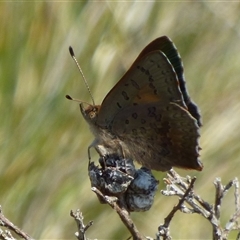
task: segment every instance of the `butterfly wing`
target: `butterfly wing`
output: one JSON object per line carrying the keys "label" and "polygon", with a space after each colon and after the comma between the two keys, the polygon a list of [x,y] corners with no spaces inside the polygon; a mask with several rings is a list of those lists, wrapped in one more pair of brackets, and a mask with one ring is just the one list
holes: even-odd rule
{"label": "butterfly wing", "polygon": [[168,170],[173,166],[189,169],[202,170],[202,165],[198,158],[199,156],[198,137],[199,139],[198,127],[196,119],[184,108],[175,103],[171,103],[164,105],[160,102],[156,102],[127,107],[121,111],[115,116],[112,127],[113,132],[124,144],[124,156],[132,158],[141,163],[142,165],[151,169],[164,171]]}
{"label": "butterfly wing", "polygon": [[143,103],[154,102],[159,102],[166,103],[173,102],[177,103],[181,106],[187,108],[183,99],[176,74],[172,66],[164,54],[160,51],[154,51],[156,52],[151,52],[139,60],[135,62],[127,72],[115,86],[107,95],[104,99],[98,114],[98,118],[97,122],[99,126],[107,127],[111,124],[117,113],[126,107],[133,106]]}
{"label": "butterfly wing", "polygon": [[[201,170],[202,166],[198,158],[198,141],[199,135],[197,122],[200,118],[194,118],[194,111],[189,113],[185,100],[188,96],[186,91],[182,92],[179,81],[178,76],[181,77],[182,84],[185,85],[182,72],[177,67],[181,58],[176,58],[174,63],[174,57],[169,53],[167,53],[172,63],[170,61],[162,51],[155,50],[155,44],[160,43],[156,39],[154,45],[149,45],[140,55],[136,60],[131,67],[104,99],[98,114],[98,118],[96,124],[103,129],[108,130],[111,134],[119,139],[121,143],[124,155],[140,162],[148,168],[165,171],[174,166],[185,168]],[[130,125],[129,118],[139,116]],[[146,121],[146,125],[141,127],[141,123]],[[149,114],[157,117],[149,118]],[[177,51],[172,48],[170,52]]]}
{"label": "butterfly wing", "polygon": [[163,52],[172,65],[177,75],[179,83],[179,86],[183,96],[184,101],[187,106],[188,110],[194,118],[196,118],[198,122],[199,127],[200,126],[202,125],[201,121],[201,117],[197,106],[191,99],[188,93],[184,76],[184,72],[183,65],[181,58],[174,43],[166,36],[163,36],[158,38],[153,41],[143,49],[136,60],[137,61],[143,57],[144,56],[153,51],[159,50]]}

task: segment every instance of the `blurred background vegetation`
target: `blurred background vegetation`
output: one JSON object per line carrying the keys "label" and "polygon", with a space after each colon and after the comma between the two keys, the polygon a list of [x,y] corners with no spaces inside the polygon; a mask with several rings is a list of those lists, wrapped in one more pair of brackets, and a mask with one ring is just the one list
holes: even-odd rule
{"label": "blurred background vegetation", "polygon": [[[69,215],[70,210],[80,208],[85,217],[85,221],[94,220],[94,226],[88,231],[88,237],[103,239],[125,239],[130,235],[119,219],[116,213],[108,206],[99,204],[95,194],[91,192],[87,169],[88,162],[87,149],[93,138],[84,120],[80,114],[78,104],[65,99],[66,94],[91,103],[90,97],[78,71],[68,52],[68,46],[72,46],[88,81],[96,103],[100,103],[104,97],[125,72],[142,49],[152,40],[163,35],[169,36],[175,43],[183,59],[187,84],[191,97],[200,107],[204,124],[201,130],[201,157],[205,169],[201,172],[178,170],[184,176],[188,174],[198,176],[195,191],[208,201],[214,202],[214,189],[213,182],[216,177],[221,177],[224,182],[240,176],[240,34],[240,2],[234,2],[157,2],[84,1],[74,2],[0,2],[0,78],[0,102],[1,106],[0,131],[0,203],[6,216],[36,239],[74,239],[75,223]],[[179,199],[163,197],[158,190],[152,210],[142,213],[133,213],[132,217],[141,232],[146,235],[154,237],[158,226]],[[211,227],[206,220],[198,216],[178,213],[171,224],[171,234],[176,239],[211,239]],[[222,217],[224,224],[234,210],[233,190],[224,201]],[[162,181],[166,173],[153,172],[161,182],[159,190],[165,187]],[[233,231],[231,238],[237,235]]]}

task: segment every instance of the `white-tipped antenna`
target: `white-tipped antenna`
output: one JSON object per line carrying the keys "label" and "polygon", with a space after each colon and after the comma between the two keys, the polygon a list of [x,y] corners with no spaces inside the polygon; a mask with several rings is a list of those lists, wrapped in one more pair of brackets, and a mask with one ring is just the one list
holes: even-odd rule
{"label": "white-tipped antenna", "polygon": [[[93,106],[95,106],[95,103],[91,92],[88,84],[86,79],[80,66],[76,58],[73,50],[71,46],[70,45],[69,50],[70,54],[73,59],[75,62],[81,75],[82,75],[84,82],[87,88],[89,93],[92,100]],[[76,99],[72,99],[68,94],[66,97],[71,100],[75,100],[76,102]]]}

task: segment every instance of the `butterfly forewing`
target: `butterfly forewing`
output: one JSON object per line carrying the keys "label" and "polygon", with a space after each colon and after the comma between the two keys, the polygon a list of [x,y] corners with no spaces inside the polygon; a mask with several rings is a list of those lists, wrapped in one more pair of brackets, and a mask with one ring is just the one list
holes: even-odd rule
{"label": "butterfly forewing", "polygon": [[153,41],[143,49],[136,60],[136,61],[149,53],[153,51],[159,50],[162,51],[170,62],[176,72],[179,83],[180,89],[182,93],[184,100],[184,101],[188,108],[188,110],[193,117],[197,119],[198,125],[200,126],[202,125],[201,121],[201,117],[197,106],[195,103],[193,103],[188,93],[183,72],[184,72],[183,65],[181,58],[174,43],[166,36],[163,36],[158,38]]}
{"label": "butterfly forewing", "polygon": [[180,106],[185,107],[185,105],[178,83],[176,74],[172,66],[164,54],[160,51],[154,51],[156,52],[151,52],[138,61],[136,61],[122,78],[106,96],[101,106],[98,117],[98,124],[103,127],[111,125],[112,121],[119,112],[129,106],[135,106],[142,103],[155,102],[163,102],[161,103],[175,102],[179,104]]}

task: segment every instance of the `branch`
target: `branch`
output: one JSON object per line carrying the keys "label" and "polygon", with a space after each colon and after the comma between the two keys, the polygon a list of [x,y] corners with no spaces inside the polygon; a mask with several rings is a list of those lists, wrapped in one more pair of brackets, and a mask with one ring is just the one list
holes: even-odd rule
{"label": "branch", "polygon": [[77,224],[78,232],[75,233],[75,237],[76,236],[78,240],[87,240],[86,236],[85,235],[85,234],[89,227],[93,225],[93,221],[91,221],[85,226],[83,222],[84,217],[83,216],[79,209],[77,209],[75,213],[71,210],[70,215],[71,216],[74,218]]}
{"label": "branch", "polygon": [[[33,240],[33,238],[28,235],[28,234],[24,232],[19,228],[16,226],[3,215],[1,208],[1,205],[0,208],[0,226],[2,226],[8,228],[8,229],[13,231],[14,232],[19,236],[22,238],[24,238],[26,240]],[[5,232],[6,236],[6,238],[7,236],[9,240],[11,236],[12,235],[8,232]],[[2,232],[1,235],[3,235]]]}
{"label": "branch", "polygon": [[[211,224],[213,228],[213,239],[219,240],[223,240],[227,239],[228,235],[231,230],[240,229],[238,221],[240,216],[239,188],[239,182],[237,178],[231,181],[225,186],[222,185],[220,178],[217,178],[214,183],[216,189],[215,198],[215,204],[212,205],[205,201],[198,195],[192,191],[190,197],[188,196],[185,197],[185,202],[191,207],[182,206],[180,210],[184,213],[196,213],[201,215],[208,220]],[[183,198],[190,186],[192,181],[190,177],[183,178],[177,174],[174,170],[170,170],[167,175],[169,177],[164,181],[168,184],[167,186],[167,190],[162,191],[162,194],[168,196],[177,196]],[[220,222],[220,213],[222,201],[226,195],[228,191],[232,186],[235,186],[235,190],[234,194],[235,198],[235,211],[226,225],[225,228],[221,227]],[[169,234],[165,236],[170,237]],[[164,239],[170,239],[169,237]]]}
{"label": "branch", "polygon": [[[240,218],[240,211],[239,192],[239,182],[237,178],[235,178],[232,182],[232,183],[235,187],[234,195],[235,197],[235,212],[226,224],[225,227],[224,231],[225,235],[228,235],[230,231],[234,229],[235,230],[240,230],[240,225],[238,221]],[[240,238],[240,235],[239,236]]]}
{"label": "branch", "polygon": [[98,189],[94,187],[92,187],[92,191],[96,193],[98,196],[99,197],[115,210],[121,219],[124,224],[128,229],[132,236],[134,240],[140,240],[145,239],[145,237],[141,235],[136,226],[130,217],[129,213],[125,207],[125,206],[122,205],[120,201],[116,201],[116,197],[115,199],[104,195]]}
{"label": "branch", "polygon": [[158,230],[157,239],[160,239],[160,237],[163,237],[164,240],[168,240],[172,238],[170,236],[169,227],[170,223],[174,216],[177,211],[182,209],[182,207],[183,203],[193,190],[193,187],[196,180],[196,177],[194,177],[191,181],[186,191],[183,196],[179,199],[179,203],[178,204],[174,206],[172,210],[164,220],[164,224],[159,226]]}
{"label": "branch", "polygon": [[3,240],[16,240],[12,235],[10,231],[8,230],[2,231],[4,230],[0,229],[0,239]]}

